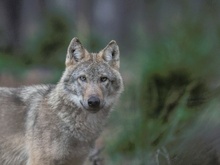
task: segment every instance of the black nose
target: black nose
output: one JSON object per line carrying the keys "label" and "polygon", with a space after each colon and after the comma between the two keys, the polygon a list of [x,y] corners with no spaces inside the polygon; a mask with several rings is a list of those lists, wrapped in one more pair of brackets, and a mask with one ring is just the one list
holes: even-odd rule
{"label": "black nose", "polygon": [[88,104],[90,108],[98,108],[100,104],[100,99],[98,97],[94,96],[90,97],[88,100]]}

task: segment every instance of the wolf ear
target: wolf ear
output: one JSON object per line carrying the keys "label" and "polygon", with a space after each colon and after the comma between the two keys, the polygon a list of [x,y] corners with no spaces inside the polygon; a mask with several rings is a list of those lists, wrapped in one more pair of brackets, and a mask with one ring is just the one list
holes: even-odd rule
{"label": "wolf ear", "polygon": [[117,41],[112,40],[103,50],[102,58],[112,67],[116,69],[119,69],[120,67],[120,53],[119,48],[116,42]]}
{"label": "wolf ear", "polygon": [[85,48],[82,45],[78,38],[74,37],[71,41],[68,48],[67,53],[66,59],[65,63],[67,68],[68,66],[77,64],[77,63],[82,61],[86,56],[87,52]]}

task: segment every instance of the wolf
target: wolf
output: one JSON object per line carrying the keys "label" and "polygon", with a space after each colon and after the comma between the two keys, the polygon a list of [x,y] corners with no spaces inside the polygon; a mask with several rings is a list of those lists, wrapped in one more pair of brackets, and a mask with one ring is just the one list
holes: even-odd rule
{"label": "wolf", "polygon": [[45,85],[27,86],[15,88],[0,88],[0,165],[82,165],[89,152],[93,147],[95,141],[103,129],[113,106],[118,99],[123,89],[123,81],[119,71],[120,63],[120,54],[118,45],[113,39],[106,47],[97,53],[89,53],[82,45],[78,38],[73,38],[68,46],[65,64],[65,70],[58,83],[54,85]]}

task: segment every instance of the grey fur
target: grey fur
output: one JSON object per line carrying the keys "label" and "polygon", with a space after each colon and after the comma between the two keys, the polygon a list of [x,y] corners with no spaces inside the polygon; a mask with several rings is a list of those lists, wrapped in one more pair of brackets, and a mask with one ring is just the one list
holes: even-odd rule
{"label": "grey fur", "polygon": [[[123,83],[119,71],[119,50],[115,41],[110,43],[106,48],[98,53],[89,53],[83,47],[76,37],[71,42],[67,52],[66,64],[66,68],[59,82],[55,85],[44,85],[16,88],[0,88],[0,165],[82,165],[89,152],[93,146],[95,141],[103,129],[112,106],[118,98],[123,89]],[[94,110],[88,104],[88,98],[94,95],[100,99],[100,106]],[[112,51],[117,51],[116,57],[105,59],[106,54],[110,55]],[[100,78],[104,76],[108,80],[101,82]],[[86,77],[86,81],[81,81],[80,76]]]}

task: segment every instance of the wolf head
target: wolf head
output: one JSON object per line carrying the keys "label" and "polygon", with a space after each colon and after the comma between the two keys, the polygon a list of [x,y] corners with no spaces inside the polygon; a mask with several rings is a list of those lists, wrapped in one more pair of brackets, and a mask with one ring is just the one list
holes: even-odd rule
{"label": "wolf head", "polygon": [[81,43],[78,38],[73,38],[71,41],[67,51],[66,62],[66,68],[64,73],[59,84],[62,84],[62,91],[64,99],[82,109],[92,113],[95,113],[102,109],[109,109],[114,104],[116,100],[119,96],[123,89],[123,82],[121,76],[119,72],[120,62],[120,57],[119,48],[116,42],[112,41],[102,50],[98,53],[90,53],[85,49]]}

